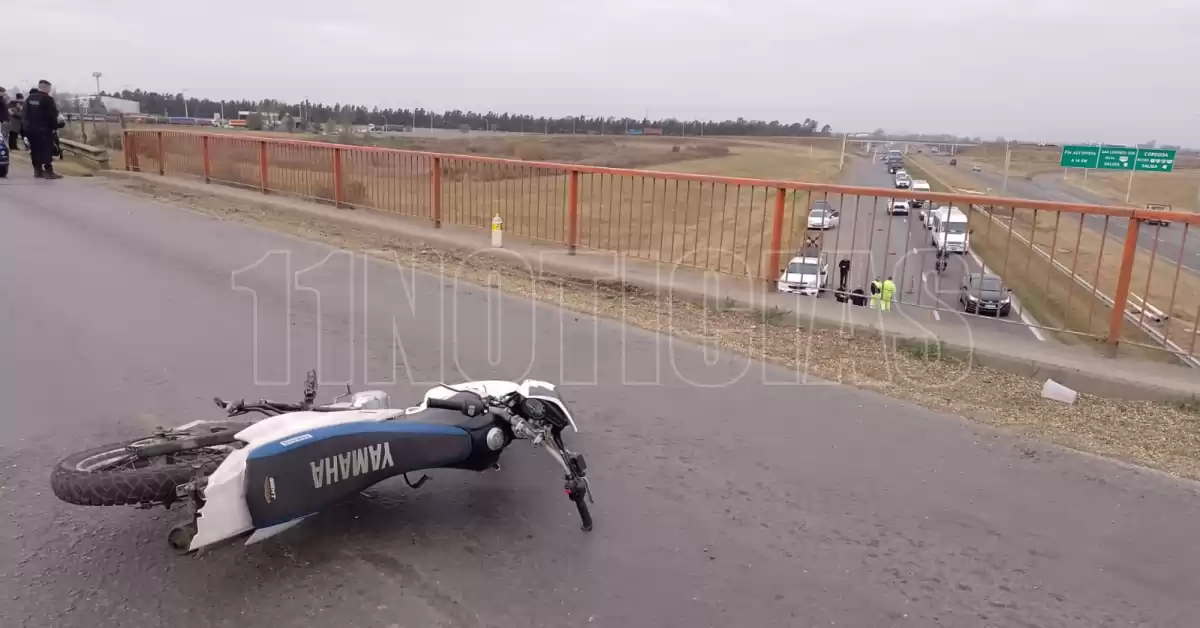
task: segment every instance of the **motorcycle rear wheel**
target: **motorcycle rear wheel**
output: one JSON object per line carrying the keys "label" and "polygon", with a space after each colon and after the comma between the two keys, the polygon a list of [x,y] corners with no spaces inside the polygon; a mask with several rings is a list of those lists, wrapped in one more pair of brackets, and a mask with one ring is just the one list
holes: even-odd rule
{"label": "motorcycle rear wheel", "polygon": [[176,488],[199,476],[206,476],[216,469],[228,453],[211,449],[199,449],[180,452],[172,455],[138,459],[125,450],[130,445],[159,441],[155,438],[140,438],[129,441],[99,447],[72,454],[59,462],[52,473],[51,484],[54,494],[62,501],[76,505],[99,506],[150,504],[171,504],[177,500]]}

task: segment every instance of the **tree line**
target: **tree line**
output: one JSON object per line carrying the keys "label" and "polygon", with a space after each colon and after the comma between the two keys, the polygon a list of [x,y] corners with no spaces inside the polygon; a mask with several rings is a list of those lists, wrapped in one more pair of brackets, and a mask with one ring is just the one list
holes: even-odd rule
{"label": "tree line", "polygon": [[[469,129],[533,133],[572,133],[619,134],[646,128],[661,129],[664,135],[831,136],[833,128],[808,117],[801,122],[783,123],[777,120],[770,121],[738,119],[718,121],[682,120],[674,118],[649,119],[645,118],[572,116],[550,117],[489,111],[485,113],[456,109],[439,112],[423,109],[368,108],[360,105],[328,104],[314,102],[286,103],[275,99],[215,101],[207,98],[186,97],[182,94],[166,94],[138,89],[100,93],[104,95],[139,102],[143,114],[182,117],[237,119],[240,111],[270,114],[281,119],[290,118],[299,129],[322,124],[346,125],[413,126],[423,128],[459,129],[465,124]],[[91,108],[100,108],[99,99],[93,99]]]}

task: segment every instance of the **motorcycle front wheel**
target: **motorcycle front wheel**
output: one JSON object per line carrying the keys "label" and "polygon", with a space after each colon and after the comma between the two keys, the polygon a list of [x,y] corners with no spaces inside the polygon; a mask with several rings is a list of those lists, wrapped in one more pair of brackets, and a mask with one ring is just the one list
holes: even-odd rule
{"label": "motorcycle front wheel", "polygon": [[126,447],[161,442],[160,438],[150,437],[103,446],[75,453],[61,460],[54,469],[51,479],[52,490],[61,501],[77,505],[98,506],[149,504],[170,504],[177,500],[176,488],[200,476],[206,476],[216,469],[226,456],[228,451],[212,449],[198,449],[147,458],[139,458],[129,453]]}

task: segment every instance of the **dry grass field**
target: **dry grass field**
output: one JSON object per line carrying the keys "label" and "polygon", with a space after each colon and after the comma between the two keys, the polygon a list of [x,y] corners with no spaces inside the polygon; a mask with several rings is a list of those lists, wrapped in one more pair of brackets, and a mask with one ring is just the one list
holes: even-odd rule
{"label": "dry grass field", "polygon": [[[756,276],[763,272],[770,243],[775,191],[761,187],[677,181],[642,176],[580,173],[578,239],[581,247],[622,252],[634,256]],[[452,136],[448,138],[421,138],[415,150],[621,168],[638,168],[725,176],[831,182],[838,176],[839,152],[804,141],[710,138],[638,138],[615,136]],[[497,215],[513,235],[566,242],[569,176],[564,170],[515,164],[484,163],[455,157],[441,159],[441,204],[443,221],[486,228]],[[342,201],[349,206],[368,207],[416,217],[431,217],[432,161],[427,155],[344,149],[340,152],[343,177]],[[334,202],[333,148],[267,144],[267,190]],[[214,181],[257,188],[262,185],[257,134],[234,132],[209,141],[211,176]],[[203,177],[200,133],[164,134],[162,163],[167,172]],[[147,172],[159,170],[157,137],[146,133],[137,140],[138,167]],[[790,246],[799,214],[807,210],[807,194],[790,194],[786,206],[784,248]]]}

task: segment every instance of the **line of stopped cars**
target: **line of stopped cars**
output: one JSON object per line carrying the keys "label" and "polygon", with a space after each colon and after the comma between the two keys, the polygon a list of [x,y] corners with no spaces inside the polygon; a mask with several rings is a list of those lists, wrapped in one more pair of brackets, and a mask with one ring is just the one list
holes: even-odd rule
{"label": "line of stopped cars", "polygon": [[[884,207],[888,216],[909,216],[912,210],[919,210],[919,218],[923,226],[929,233],[930,243],[935,250],[963,254],[970,252],[970,231],[966,214],[956,206],[940,206],[931,200],[890,198],[885,200]],[[780,272],[776,290],[785,293],[817,296],[828,289],[830,278],[829,253],[820,250],[820,246],[809,246],[806,251],[797,253]],[[1011,311],[1011,292],[998,276],[984,273],[967,273],[963,278],[958,297],[959,304],[967,313],[990,314],[1008,316]],[[822,198],[813,202],[806,221],[807,230],[826,231],[839,227],[841,215],[837,208]],[[889,173],[895,175],[895,188],[927,193],[931,188],[927,181],[913,178],[903,169],[902,158],[896,150],[884,157]]]}

